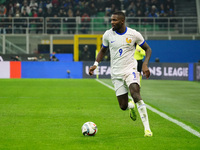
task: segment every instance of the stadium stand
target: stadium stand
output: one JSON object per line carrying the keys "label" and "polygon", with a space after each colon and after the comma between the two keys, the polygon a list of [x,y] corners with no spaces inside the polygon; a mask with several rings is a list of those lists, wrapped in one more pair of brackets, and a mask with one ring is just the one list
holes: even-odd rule
{"label": "stadium stand", "polygon": [[[79,30],[83,33],[88,33],[87,29],[95,26],[94,31],[104,31],[105,27],[109,27],[109,18],[111,14],[116,11],[125,11],[127,17],[147,17],[147,19],[143,19],[142,21],[146,20],[152,22],[154,18],[169,17],[174,17],[176,13],[174,4],[174,0],[147,0],[143,1],[139,0],[96,0],[98,1],[92,0],[89,1],[85,0],[44,0],[46,1],[38,0],[13,0],[7,1],[1,0],[0,10],[1,28],[1,33],[9,34],[14,32],[20,34],[26,33],[26,28],[30,28],[28,30],[29,33],[40,33],[57,34],[64,33],[61,31],[65,31],[70,34],[70,33],[74,34],[75,30]],[[159,25],[143,25],[139,25],[130,24],[130,26],[140,29],[147,28],[147,31],[155,30],[159,30]],[[85,17],[87,17],[87,21],[85,22]],[[90,19],[94,17],[98,17],[99,18]],[[159,21],[163,22],[162,20]]]}
{"label": "stadium stand", "polygon": [[194,0],[186,0],[178,1],[179,0],[175,1],[176,12],[176,16],[182,17],[183,16],[192,17],[190,16],[195,17],[197,16],[196,3]]}
{"label": "stadium stand", "polygon": [[[164,5],[164,10],[167,15],[169,14],[170,9],[174,9],[174,2],[171,0],[147,0],[143,1],[139,0],[121,0],[123,1],[115,0],[90,0],[89,2],[86,0],[74,0],[76,1],[68,0],[47,0],[43,1],[39,0],[17,0],[3,1],[3,0],[0,2],[1,4],[0,10],[1,16],[5,17],[11,15],[12,17],[16,16],[16,14],[20,16],[22,15],[24,9],[26,10],[27,14],[31,17],[38,17],[39,9],[42,9],[43,13],[43,17],[52,17],[55,15],[63,17],[63,15],[67,16],[68,9],[72,9],[74,16],[76,16],[77,11],[80,11],[82,16],[86,11],[88,13],[90,17],[95,17],[97,16],[97,12],[101,12],[100,15],[102,18],[105,14],[105,11],[109,11],[111,13],[115,11],[118,11],[122,9],[127,11],[126,15],[128,16],[129,13],[132,12],[136,15],[138,11],[141,11],[143,17],[150,15],[151,10],[154,8],[158,16],[161,12],[162,6],[160,5]],[[48,12],[49,9],[51,9],[51,13],[49,15]],[[104,9],[106,8],[111,8],[109,9]]]}
{"label": "stadium stand", "polygon": [[[105,31],[111,27],[110,22],[110,16],[113,11],[124,11],[126,15],[126,25],[135,29],[142,33],[146,40],[178,40],[183,39],[196,40],[200,39],[199,32],[198,19],[197,12],[199,11],[194,8],[198,6],[195,0],[185,0],[181,1],[175,0],[89,0],[14,0],[4,1],[6,0],[0,0],[0,53],[16,54],[20,53],[25,54],[41,52],[39,53],[51,53],[55,51],[58,53],[73,53],[74,36],[83,34],[102,35]],[[94,40],[93,43],[82,43],[85,44],[94,44]],[[65,44],[68,44],[67,49]],[[57,51],[54,49],[60,49]]]}
{"label": "stadium stand", "polygon": [[[181,16],[188,17],[197,17],[197,15],[196,2],[193,0],[186,0],[178,1],[178,0],[175,2],[176,10],[176,16],[179,17],[183,17]],[[190,19],[189,22],[190,23],[185,25],[186,27],[190,27],[190,29],[184,32],[187,33],[193,33],[197,32],[196,28],[194,28],[198,26],[198,20],[194,18],[195,19]],[[187,19],[186,22],[188,22]]]}

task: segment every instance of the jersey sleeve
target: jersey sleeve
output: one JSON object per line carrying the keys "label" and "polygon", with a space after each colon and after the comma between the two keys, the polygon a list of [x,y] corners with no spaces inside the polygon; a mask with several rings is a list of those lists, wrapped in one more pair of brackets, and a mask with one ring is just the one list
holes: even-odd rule
{"label": "jersey sleeve", "polygon": [[103,40],[102,46],[104,47],[108,47],[109,45],[108,36],[109,38],[108,31],[106,31],[103,35],[103,37],[102,42]]}
{"label": "jersey sleeve", "polygon": [[140,35],[142,34],[136,31],[135,33],[136,35],[136,43],[140,46],[142,46],[145,42],[145,41],[142,35]]}

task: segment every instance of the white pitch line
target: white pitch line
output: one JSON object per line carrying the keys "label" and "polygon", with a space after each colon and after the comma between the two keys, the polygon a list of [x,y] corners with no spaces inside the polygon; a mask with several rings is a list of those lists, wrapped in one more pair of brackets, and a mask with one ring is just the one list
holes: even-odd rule
{"label": "white pitch line", "polygon": [[[147,104],[146,103],[147,108],[153,112],[164,118],[169,121],[174,123],[187,131],[196,136],[200,138],[200,133],[197,131],[193,129],[189,126],[177,120],[172,118],[165,114],[161,112]],[[102,84],[111,89],[113,90],[115,89],[111,86],[103,82],[98,79],[95,80]],[[131,96],[128,97],[131,99]]]}

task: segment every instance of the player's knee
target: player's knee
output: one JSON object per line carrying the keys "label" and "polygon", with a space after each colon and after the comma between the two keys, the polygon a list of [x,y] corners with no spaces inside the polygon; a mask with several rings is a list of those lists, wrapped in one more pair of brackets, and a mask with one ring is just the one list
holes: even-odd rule
{"label": "player's knee", "polygon": [[140,94],[138,93],[132,93],[131,95],[135,103],[139,101],[141,98]]}
{"label": "player's knee", "polygon": [[120,105],[121,110],[125,111],[126,110],[128,106],[126,105]]}
{"label": "player's knee", "polygon": [[132,97],[134,101],[134,102],[138,102],[141,98],[140,93],[140,89],[138,84],[131,84],[130,87],[130,92]]}
{"label": "player's knee", "polygon": [[138,98],[138,94],[136,93],[131,93],[131,95],[133,99],[137,99]]}

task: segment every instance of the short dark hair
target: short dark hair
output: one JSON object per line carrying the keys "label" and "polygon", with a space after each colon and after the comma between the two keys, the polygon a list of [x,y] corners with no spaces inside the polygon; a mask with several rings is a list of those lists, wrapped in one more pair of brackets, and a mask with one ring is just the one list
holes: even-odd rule
{"label": "short dark hair", "polygon": [[117,11],[119,12],[114,12],[113,15],[118,15],[121,16],[125,21],[125,14],[123,12]]}

